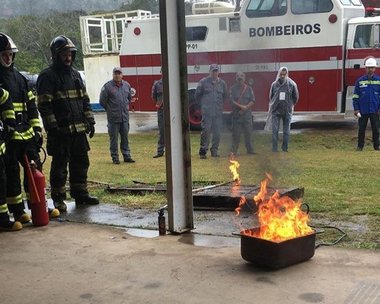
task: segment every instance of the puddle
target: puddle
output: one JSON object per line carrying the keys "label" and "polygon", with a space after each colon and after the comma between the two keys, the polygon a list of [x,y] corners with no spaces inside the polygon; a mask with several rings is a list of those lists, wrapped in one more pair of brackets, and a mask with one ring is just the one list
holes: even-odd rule
{"label": "puddle", "polygon": [[132,236],[146,238],[154,238],[159,236],[159,232],[154,230],[138,229],[133,228],[129,228],[125,230],[127,234],[128,234]]}
{"label": "puddle", "polygon": [[182,235],[179,240],[179,242],[186,244],[203,247],[221,248],[222,247],[233,247],[240,246],[240,238],[230,237],[212,236],[208,235],[188,234],[184,235]]}

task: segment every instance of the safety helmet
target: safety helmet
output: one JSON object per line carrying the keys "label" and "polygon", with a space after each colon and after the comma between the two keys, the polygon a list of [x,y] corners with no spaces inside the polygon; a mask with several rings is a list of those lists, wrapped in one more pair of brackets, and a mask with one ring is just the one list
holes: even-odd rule
{"label": "safety helmet", "polygon": [[4,33],[0,32],[0,53],[4,51],[11,51],[13,54],[12,58],[12,62],[9,64],[5,63],[2,57],[0,55],[0,64],[7,68],[11,66],[13,62],[15,57],[15,53],[18,52],[18,48],[10,37]]}
{"label": "safety helmet", "polygon": [[67,37],[63,35],[61,35],[56,37],[51,41],[50,46],[51,53],[53,61],[56,61],[58,57],[57,56],[59,53],[63,51],[68,49],[71,51],[72,55],[72,61],[74,62],[76,54],[77,49],[76,48],[72,41]]}
{"label": "safety helmet", "polygon": [[375,58],[369,57],[371,58],[368,58],[365,62],[365,67],[377,67],[377,63]]}

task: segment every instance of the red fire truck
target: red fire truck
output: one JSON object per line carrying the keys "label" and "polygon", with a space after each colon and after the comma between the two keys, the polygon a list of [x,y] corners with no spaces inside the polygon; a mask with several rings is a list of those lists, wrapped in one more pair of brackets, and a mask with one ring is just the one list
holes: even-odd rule
{"label": "red fire truck", "polygon": [[[211,63],[217,63],[220,67],[220,76],[230,85],[234,83],[236,71],[246,72],[248,82],[252,85],[256,96],[253,112],[266,112],[268,108],[268,92],[278,70],[282,66],[288,67],[290,77],[299,85],[300,99],[295,108],[295,112],[342,114],[352,111],[352,93],[355,79],[364,73],[363,66],[363,59],[370,55],[380,59],[380,18],[374,13],[367,17],[365,8],[360,0],[246,0],[237,2],[239,6],[233,6],[220,1],[206,2],[208,7],[194,6],[192,15],[186,16],[187,56],[190,103],[190,121],[194,127],[200,123],[199,106],[193,95],[197,82],[208,74],[208,68]],[[88,91],[95,108],[98,101],[99,91],[104,82],[112,77],[112,66],[121,66],[126,79],[137,91],[137,101],[134,106],[135,111],[155,111],[154,104],[150,98],[152,82],[160,78],[161,57],[159,16],[141,10],[109,15],[86,16],[81,18],[82,41],[85,58],[84,63]]]}

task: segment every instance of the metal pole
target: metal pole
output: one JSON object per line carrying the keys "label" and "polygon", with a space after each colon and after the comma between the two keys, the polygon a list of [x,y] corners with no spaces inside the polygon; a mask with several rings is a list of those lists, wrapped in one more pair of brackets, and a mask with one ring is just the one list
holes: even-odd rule
{"label": "metal pole", "polygon": [[193,214],[192,191],[190,142],[189,131],[187,85],[187,66],[186,43],[185,16],[184,0],[160,0],[159,4],[162,62],[165,129],[166,170],[167,176],[168,213],[169,229],[172,233],[182,233],[193,229]]}

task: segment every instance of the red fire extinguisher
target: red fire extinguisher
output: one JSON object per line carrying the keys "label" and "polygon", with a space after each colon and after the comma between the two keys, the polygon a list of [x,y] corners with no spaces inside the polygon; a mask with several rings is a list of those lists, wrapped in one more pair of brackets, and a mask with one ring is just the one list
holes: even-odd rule
{"label": "red fire extinguisher", "polygon": [[49,216],[47,203],[46,196],[46,187],[45,176],[37,169],[35,165],[30,164],[29,160],[26,154],[24,156],[25,164],[28,186],[29,186],[30,200],[29,208],[31,209],[32,217],[32,222],[34,226],[46,226],[49,222]]}

